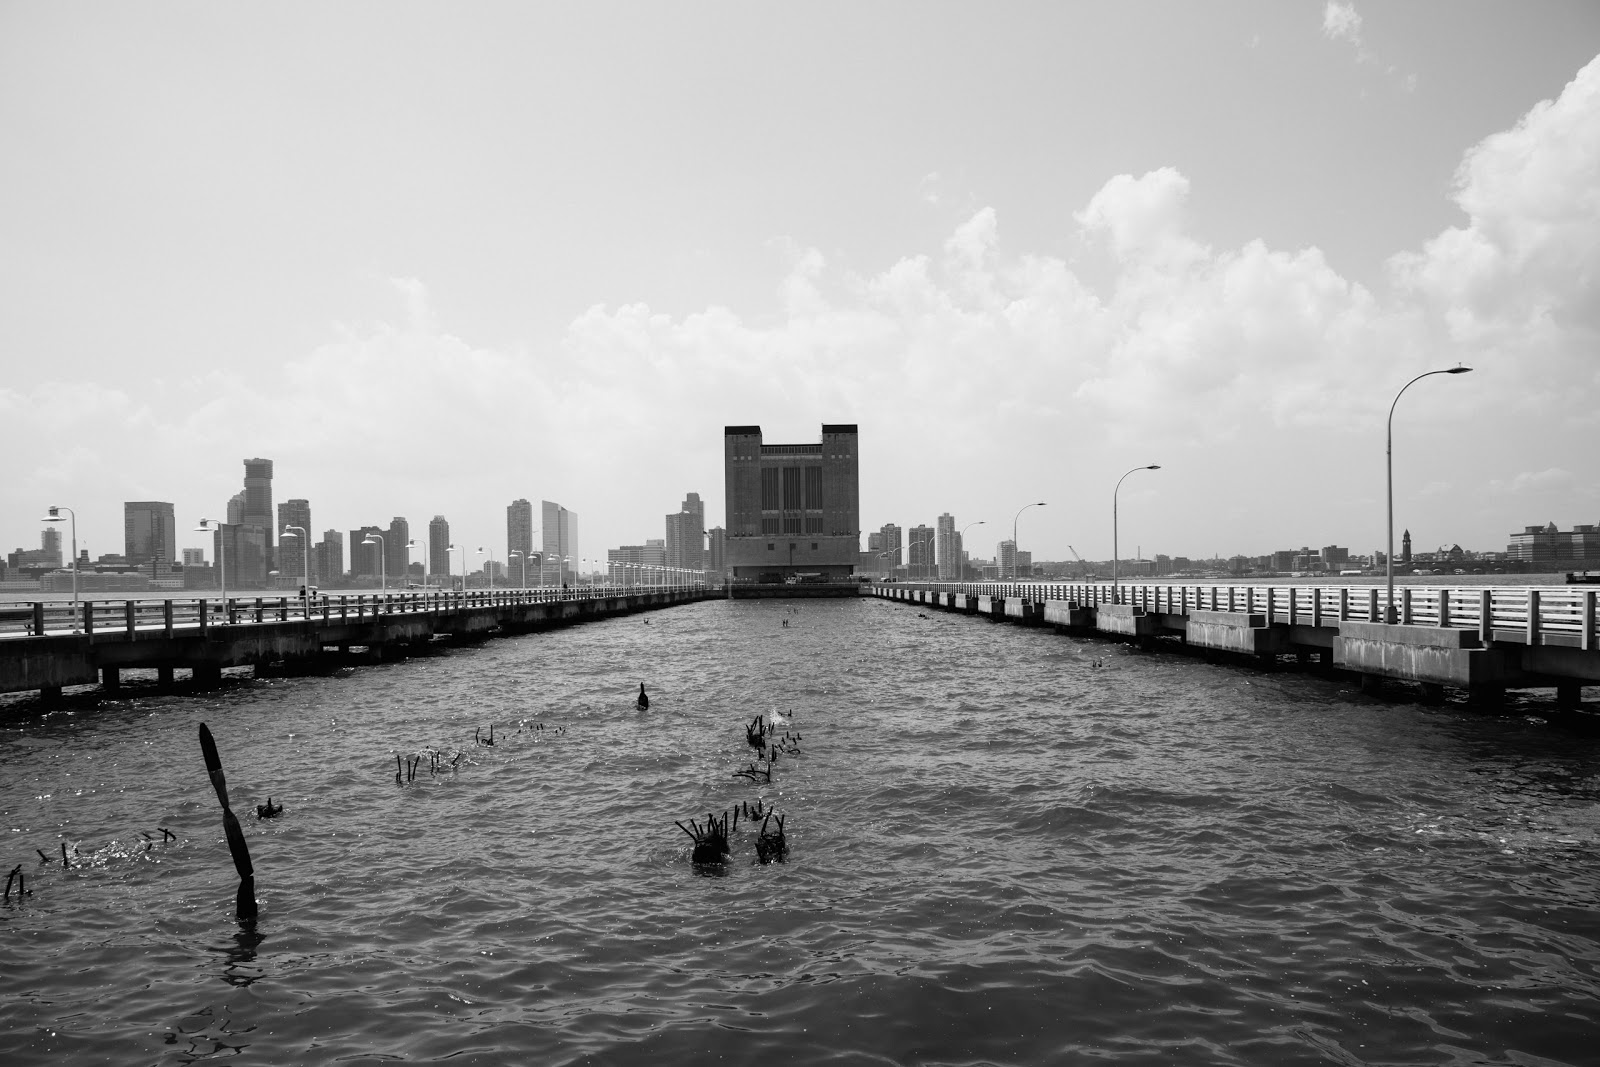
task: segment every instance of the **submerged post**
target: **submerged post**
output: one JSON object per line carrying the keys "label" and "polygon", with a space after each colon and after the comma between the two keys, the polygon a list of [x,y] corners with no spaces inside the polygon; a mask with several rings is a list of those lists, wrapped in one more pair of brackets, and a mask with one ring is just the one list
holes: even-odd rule
{"label": "submerged post", "polygon": [[203,722],[199,726],[199,737],[208,774],[222,808],[224,828],[230,851],[240,878],[236,899],[237,918],[243,921],[253,921],[257,916],[257,904],[254,892],[253,868],[241,827],[230,806],[224,774],[216,746],[208,727]]}

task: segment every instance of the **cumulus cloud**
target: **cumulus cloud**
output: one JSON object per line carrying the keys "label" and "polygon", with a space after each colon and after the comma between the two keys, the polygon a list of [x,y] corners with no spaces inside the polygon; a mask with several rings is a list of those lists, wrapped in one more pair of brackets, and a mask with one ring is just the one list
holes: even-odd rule
{"label": "cumulus cloud", "polygon": [[1363,21],[1353,4],[1336,2],[1336,0],[1328,0],[1324,8],[1322,27],[1323,34],[1333,40],[1343,40],[1359,48],[1362,46],[1361,34]]}

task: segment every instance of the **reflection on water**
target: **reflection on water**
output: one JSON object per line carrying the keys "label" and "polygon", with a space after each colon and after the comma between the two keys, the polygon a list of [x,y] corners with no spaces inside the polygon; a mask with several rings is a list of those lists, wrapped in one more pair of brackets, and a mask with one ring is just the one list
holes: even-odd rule
{"label": "reflection on water", "polygon": [[[82,866],[29,865],[29,902],[0,908],[0,1063],[171,1062],[227,1057],[273,1064],[455,1059],[467,1062],[1059,1062],[1101,1057],[1152,1063],[1590,1063],[1600,1000],[1600,746],[1514,704],[1505,716],[1379,701],[1324,678],[1257,673],[871,601],[803,604],[714,602],[535,635],[322,677],[246,680],[192,698],[143,694],[0,723],[1,866],[76,847]],[[255,927],[232,920],[236,880],[194,736],[203,719],[227,754],[230,790],[241,812],[272,796],[286,808],[276,820],[244,819],[263,914]],[[786,815],[787,863],[758,865],[753,822],[731,832],[729,864],[697,868],[676,822],[759,802]],[[735,776],[752,758],[744,725],[776,709],[804,740],[777,761],[770,784]],[[396,756],[418,768],[396,784]]]}

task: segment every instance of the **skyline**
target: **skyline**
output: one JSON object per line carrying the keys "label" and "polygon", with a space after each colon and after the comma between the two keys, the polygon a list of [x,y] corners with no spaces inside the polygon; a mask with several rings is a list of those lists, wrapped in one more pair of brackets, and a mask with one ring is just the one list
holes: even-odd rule
{"label": "skyline", "polygon": [[510,500],[561,500],[582,516],[590,552],[659,536],[661,516],[698,491],[712,527],[724,513],[718,426],[759,423],[774,440],[812,441],[818,423],[860,423],[862,528],[984,518],[993,530],[1034,499],[1021,539],[1037,560],[1111,557],[1111,485],[1130,466],[1161,464],[1119,494],[1123,545],[1199,558],[1335,542],[1363,555],[1383,546],[1383,416],[1406,378],[1463,361],[1474,374],[1419,383],[1402,401],[1395,422],[1395,534],[1493,552],[1527,524],[1600,522],[1600,486],[1587,455],[1599,432],[1600,11],[1588,6],[1245,4],[988,11],[899,5],[783,13],[694,4],[669,12],[475,6],[473,20],[423,6],[350,4],[333,11],[246,12],[170,4],[166,21],[134,9],[9,5],[0,20],[0,135],[17,148],[0,166],[0,346],[8,355],[0,397],[0,546],[33,548],[46,506],[73,506],[92,555],[122,551],[123,501],[173,501],[180,548],[206,544],[186,529],[225,510],[242,456],[273,457],[278,499],[309,498],[319,529],[446,515],[459,542],[500,545]]}

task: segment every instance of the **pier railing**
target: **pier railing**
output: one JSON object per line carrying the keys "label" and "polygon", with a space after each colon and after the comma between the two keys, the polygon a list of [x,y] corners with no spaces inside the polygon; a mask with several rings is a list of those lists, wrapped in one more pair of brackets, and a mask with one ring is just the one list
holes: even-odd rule
{"label": "pier railing", "polygon": [[[916,582],[908,585],[944,591],[1034,601],[1065,601],[1092,607],[1112,603],[1130,605],[1148,612],[1186,615],[1193,611],[1217,611],[1264,615],[1269,621],[1310,626],[1336,625],[1341,621],[1383,622],[1387,602],[1385,589],[1375,586],[1322,587],[1302,585],[1121,583],[1115,588],[1109,583],[991,582],[966,583]],[[1528,644],[1568,644],[1588,650],[1596,649],[1597,590],[1557,587],[1405,587],[1396,590],[1396,622],[1406,625],[1476,629],[1485,640],[1520,640]]]}
{"label": "pier railing", "polygon": [[329,620],[518,605],[704,588],[703,582],[655,586],[589,586],[562,588],[380,593],[314,596],[309,599],[292,595],[195,598],[86,599],[79,602],[75,617],[72,601],[39,601],[0,606],[0,639],[74,632],[164,632],[213,626],[303,620]]}

